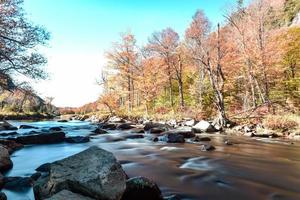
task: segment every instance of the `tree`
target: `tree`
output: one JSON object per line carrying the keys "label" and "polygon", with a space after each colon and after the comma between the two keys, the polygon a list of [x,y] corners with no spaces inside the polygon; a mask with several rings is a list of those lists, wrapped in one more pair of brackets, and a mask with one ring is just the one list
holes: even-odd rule
{"label": "tree", "polygon": [[[37,51],[37,47],[40,45],[45,45],[49,38],[49,33],[42,27],[33,24],[27,19],[23,9],[22,8],[23,0],[6,0],[0,2],[0,71],[1,77],[9,77],[11,80],[11,76],[21,74],[26,76],[30,78],[36,79],[45,78],[46,74],[42,66],[47,62],[46,58]],[[2,89],[5,85],[1,84]]]}

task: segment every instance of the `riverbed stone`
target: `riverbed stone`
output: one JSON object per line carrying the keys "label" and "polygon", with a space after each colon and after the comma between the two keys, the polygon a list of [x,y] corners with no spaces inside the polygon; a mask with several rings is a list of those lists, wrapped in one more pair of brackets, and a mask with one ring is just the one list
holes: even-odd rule
{"label": "riverbed stone", "polygon": [[144,177],[135,177],[127,180],[126,185],[126,189],[124,194],[122,198],[122,200],[163,200],[163,198],[160,190],[158,186],[152,181]]}
{"label": "riverbed stone", "polygon": [[169,143],[184,143],[185,141],[184,137],[182,135],[175,133],[166,133],[168,134],[164,134],[164,136],[160,137],[161,140],[166,142]]}
{"label": "riverbed stone", "polygon": [[48,130],[53,131],[62,131],[62,127],[52,127]]}
{"label": "riverbed stone", "polygon": [[47,163],[40,165],[37,169],[36,167],[36,171],[41,172],[50,172],[51,163]]}
{"label": "riverbed stone", "polygon": [[65,138],[65,141],[68,143],[86,143],[90,141],[90,137],[86,136],[71,136],[73,137],[69,137]]}
{"label": "riverbed stone", "polygon": [[14,131],[15,132],[8,132],[0,133],[0,136],[6,137],[7,136],[13,136],[18,134],[18,133]]}
{"label": "riverbed stone", "polygon": [[32,187],[33,181],[34,180],[29,177],[5,177],[4,180],[4,188],[7,189],[16,191],[20,191]]}
{"label": "riverbed stone", "polygon": [[107,131],[100,128],[97,128],[93,131],[92,132],[90,135],[92,136],[105,134],[109,133]]}
{"label": "riverbed stone", "polygon": [[197,136],[192,140],[195,142],[208,142],[212,140],[208,137],[203,137]]}
{"label": "riverbed stone", "polygon": [[29,125],[21,125],[20,124],[19,129],[37,129],[39,128]]}
{"label": "riverbed stone", "polygon": [[51,197],[46,199],[47,200],[91,200],[93,199],[88,197],[75,193],[71,192],[67,190],[63,190],[59,192]]}
{"label": "riverbed stone", "polygon": [[126,188],[126,175],[120,164],[116,159],[113,154],[98,147],[93,146],[84,151],[59,161],[52,163],[50,167],[50,171],[48,176],[42,177],[35,183],[33,190],[37,200],[48,198],[57,193],[63,190],[69,190],[73,192],[79,193],[82,195],[97,199],[114,200],[120,200]]}
{"label": "riverbed stone", "polygon": [[125,120],[119,117],[114,116],[110,118],[109,118],[108,122],[113,123],[124,123],[125,121]]}
{"label": "riverbed stone", "polygon": [[20,136],[16,138],[12,138],[12,140],[16,141],[18,143],[25,144],[23,145],[36,144],[50,144],[64,142],[65,138],[65,133],[63,132],[55,132],[51,133],[40,133],[32,135],[24,136]]}
{"label": "riverbed stone", "polygon": [[18,130],[18,128],[13,126],[7,122],[5,121],[0,121],[0,131],[7,130]]}
{"label": "riverbed stone", "polygon": [[201,120],[201,121],[197,123],[197,124],[192,127],[193,132],[196,133],[200,133],[204,132],[209,133],[215,132],[217,131],[213,125],[207,121],[203,120]]}
{"label": "riverbed stone", "polygon": [[127,130],[135,128],[129,123],[123,123],[118,125],[117,126],[116,128],[120,130]]}
{"label": "riverbed stone", "polygon": [[153,127],[155,128],[151,128],[149,132],[152,134],[159,134],[166,131],[167,130],[163,127]]}
{"label": "riverbed stone", "polygon": [[0,145],[4,146],[8,151],[10,155],[11,154],[15,151],[20,149],[24,147],[25,146],[21,144],[11,140],[0,140]]}
{"label": "riverbed stone", "polygon": [[117,128],[117,124],[111,123],[104,123],[99,126],[103,129],[111,130],[115,130]]}
{"label": "riverbed stone", "polygon": [[10,158],[9,152],[6,148],[1,145],[0,146],[0,172],[3,172],[12,168],[13,166],[13,164]]}
{"label": "riverbed stone", "polygon": [[7,197],[5,193],[4,192],[0,192],[0,200],[7,200]]}
{"label": "riverbed stone", "polygon": [[181,128],[179,129],[170,130],[163,133],[165,134],[172,133],[181,135],[185,138],[191,138],[195,137],[195,132],[194,134],[190,128]]}
{"label": "riverbed stone", "polygon": [[145,133],[144,129],[140,128],[135,128],[130,131],[133,133]]}
{"label": "riverbed stone", "polygon": [[167,130],[170,128],[168,125],[160,123],[150,122],[146,122],[144,125],[144,129],[145,131],[149,131],[150,129],[157,128],[163,128]]}
{"label": "riverbed stone", "polygon": [[203,146],[202,144],[200,148],[201,150],[202,151],[211,151],[215,150],[215,147],[209,144],[203,144]]}

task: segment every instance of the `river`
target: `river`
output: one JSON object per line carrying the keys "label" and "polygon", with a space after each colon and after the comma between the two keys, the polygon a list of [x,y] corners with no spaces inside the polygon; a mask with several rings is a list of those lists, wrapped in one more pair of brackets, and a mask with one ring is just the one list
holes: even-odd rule
{"label": "river", "polygon": [[[93,145],[98,146],[109,151],[113,152],[122,165],[129,177],[144,176],[151,179],[157,183],[164,195],[178,194],[182,199],[189,200],[278,200],[300,200],[300,143],[279,139],[259,139],[235,136],[213,135],[207,135],[213,140],[209,143],[215,146],[216,150],[202,153],[199,143],[193,143],[188,141],[184,144],[169,144],[161,142],[154,143],[146,138],[138,139],[123,139],[124,134],[130,134],[130,131],[110,131],[110,134],[95,136],[89,143],[79,144],[72,144],[64,143],[49,145],[36,145],[28,146],[13,153],[11,157],[14,165],[13,169],[4,175],[9,176],[29,176],[34,173],[36,168],[44,163],[56,161],[79,152]],[[31,122],[9,121],[12,125],[17,126],[24,124],[35,126],[41,129],[57,126],[63,126],[67,136],[88,135],[96,126],[86,122],[75,121],[64,123],[49,121]],[[13,191],[3,190],[10,200],[34,200],[32,189],[23,191]],[[31,130],[18,130],[18,134],[25,134]],[[225,145],[224,140],[230,140],[233,145]]]}

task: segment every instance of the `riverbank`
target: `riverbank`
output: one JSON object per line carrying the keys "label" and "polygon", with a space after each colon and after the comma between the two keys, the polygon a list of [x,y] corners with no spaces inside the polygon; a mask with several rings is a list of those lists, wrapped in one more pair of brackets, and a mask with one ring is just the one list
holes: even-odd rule
{"label": "riverbank", "polygon": [[56,117],[56,115],[44,113],[0,113],[0,120],[33,120],[43,120],[52,119]]}

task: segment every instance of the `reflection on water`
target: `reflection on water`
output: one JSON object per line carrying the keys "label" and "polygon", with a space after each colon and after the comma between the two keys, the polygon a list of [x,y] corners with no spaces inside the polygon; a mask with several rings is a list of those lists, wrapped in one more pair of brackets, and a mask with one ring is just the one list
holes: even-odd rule
{"label": "reflection on water", "polygon": [[[199,144],[188,143],[184,144],[176,144],[154,143],[146,139],[129,139],[125,140],[123,136],[129,132],[112,131],[111,134],[94,137],[89,144],[62,144],[28,146],[14,153],[12,157],[14,168],[5,175],[10,176],[30,176],[39,165],[61,159],[81,151],[93,145],[98,146],[114,153],[121,163],[129,177],[138,176],[144,176],[154,180],[158,184],[165,195],[178,194],[184,199],[213,200],[235,199],[240,200],[258,200],[262,199],[279,200],[287,199],[300,200],[300,147],[299,143],[292,144],[288,141],[276,140],[259,141],[251,138],[233,137],[218,135],[209,136],[213,140],[209,142],[217,148],[212,152],[202,152]],[[28,123],[41,129],[56,126],[62,126],[68,135],[88,135],[95,127],[85,122],[74,122],[64,123],[44,121]],[[16,193],[4,190],[9,199],[18,200],[33,199],[32,190]],[[223,143],[228,139],[235,144],[229,147]],[[21,122],[11,122],[17,126],[25,123]],[[21,135],[31,130],[20,130]]]}

